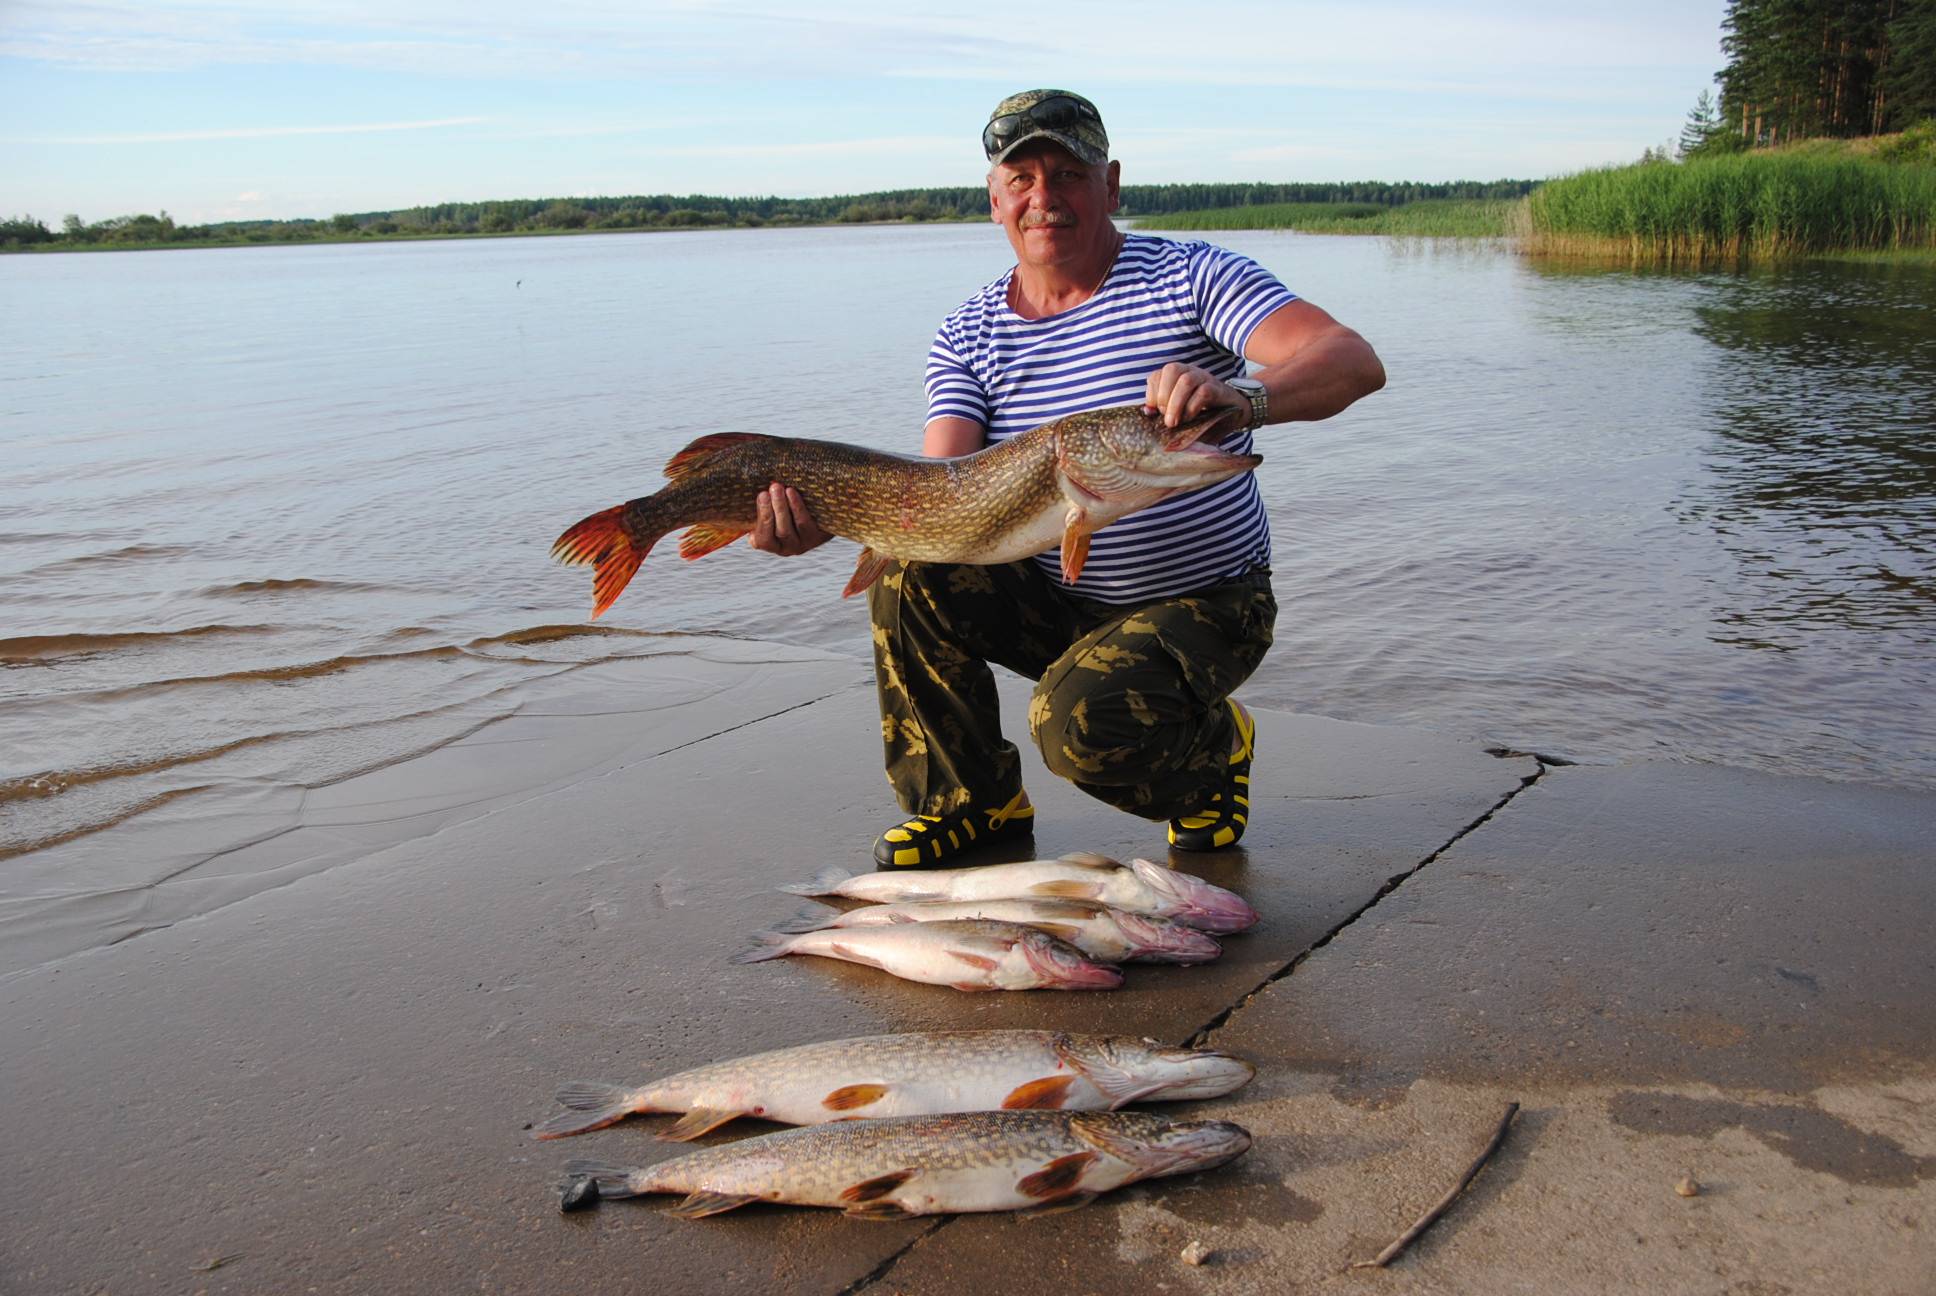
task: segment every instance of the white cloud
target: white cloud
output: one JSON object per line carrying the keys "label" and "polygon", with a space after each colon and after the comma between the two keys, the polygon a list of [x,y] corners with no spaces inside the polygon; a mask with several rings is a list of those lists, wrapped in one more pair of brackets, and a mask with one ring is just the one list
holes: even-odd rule
{"label": "white cloud", "polygon": [[186,142],[235,139],[263,139],[284,137],[439,129],[477,124],[489,120],[483,117],[460,117],[435,120],[332,125],[222,128],[203,130],[16,139],[8,142],[71,145],[117,145]]}

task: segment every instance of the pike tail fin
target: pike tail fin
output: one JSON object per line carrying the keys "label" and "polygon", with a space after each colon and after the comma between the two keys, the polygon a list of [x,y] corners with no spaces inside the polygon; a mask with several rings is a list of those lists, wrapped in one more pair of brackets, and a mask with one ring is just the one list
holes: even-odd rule
{"label": "pike tail fin", "polygon": [[819,906],[809,906],[802,909],[793,918],[774,924],[772,930],[779,933],[796,934],[826,929],[833,926],[840,914],[840,910]]}
{"label": "pike tail fin", "polygon": [[597,1196],[602,1199],[630,1197],[641,1194],[641,1189],[634,1186],[643,1176],[639,1170],[602,1161],[586,1159],[574,1159],[567,1162],[564,1173],[571,1180],[588,1179],[596,1185]]}
{"label": "pike tail fin", "polygon": [[754,943],[747,949],[731,957],[728,961],[734,964],[748,964],[784,957],[792,952],[792,935],[768,931],[756,933],[752,938]]}
{"label": "pike tail fin", "polygon": [[575,524],[561,535],[552,548],[553,557],[568,564],[594,566],[594,607],[591,615],[594,620],[609,609],[632,578],[656,540],[656,535],[642,544],[624,525],[624,515],[629,505],[619,505],[594,514]]}
{"label": "pike tail fin", "polygon": [[604,1128],[641,1109],[628,1088],[593,1082],[570,1082],[560,1089],[557,1099],[571,1110],[554,1116],[532,1130],[533,1137],[539,1139],[556,1139]]}
{"label": "pike tail fin", "polygon": [[782,892],[811,897],[837,894],[840,886],[855,876],[850,870],[831,866],[822,869],[810,882],[784,885],[778,888]]}

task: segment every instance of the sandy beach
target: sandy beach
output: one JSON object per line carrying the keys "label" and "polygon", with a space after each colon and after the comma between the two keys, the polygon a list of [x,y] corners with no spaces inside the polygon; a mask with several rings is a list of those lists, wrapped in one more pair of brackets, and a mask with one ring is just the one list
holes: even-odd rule
{"label": "sandy beach", "polygon": [[[1936,795],[1687,764],[1555,767],[1424,732],[1263,710],[1254,825],[1241,850],[1172,862],[1250,897],[1264,921],[1203,968],[1140,967],[1111,995],[963,995],[820,960],[729,966],[748,934],[798,907],[774,888],[832,863],[862,868],[870,832],[892,807],[881,779],[872,687],[851,657],[723,641],[710,651],[591,667],[448,749],[314,794],[297,824],[235,860],[228,893],[156,909],[106,948],[13,950],[0,989],[0,1088],[7,1094],[0,1289],[10,1293],[659,1290],[673,1292],[1479,1291],[1926,1292],[1936,1261],[1936,913]],[[1068,1215],[856,1223],[824,1211],[759,1207],[691,1224],[630,1201],[563,1216],[556,1192],[569,1156],[644,1163],[677,1153],[644,1118],[562,1144],[528,1138],[564,1079],[631,1080],[789,1043],[903,1029],[1025,1025],[1205,1039],[1254,1059],[1258,1080],[1205,1110],[1253,1129],[1256,1148],[1225,1170],[1132,1188]],[[1087,801],[1031,764],[1037,853],[1158,853],[1161,831]],[[1382,1275],[1345,1270],[1390,1242],[1458,1177],[1510,1100],[1523,1105],[1504,1147],[1442,1221]],[[109,849],[150,849],[133,824],[100,835]],[[1013,729],[1026,693],[1006,679]]]}

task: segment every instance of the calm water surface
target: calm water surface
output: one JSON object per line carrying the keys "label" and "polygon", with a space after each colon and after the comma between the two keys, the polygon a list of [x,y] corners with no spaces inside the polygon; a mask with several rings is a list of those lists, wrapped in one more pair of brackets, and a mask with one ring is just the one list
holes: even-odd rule
{"label": "calm water surface", "polygon": [[[937,319],[1010,259],[995,227],[728,232],[0,258],[0,869],[0,905],[56,890],[62,851],[115,821],[248,788],[312,786],[434,747],[512,710],[535,682],[700,629],[864,654],[865,607],[837,597],[853,559],[844,541],[790,562],[734,548],[689,565],[658,555],[599,627],[588,628],[589,574],[550,563],[549,541],[582,514],[654,488],[663,459],[693,437],[722,429],[822,436],[905,450],[919,445],[922,358]],[[1391,386],[1335,421],[1268,432],[1260,476],[1276,529],[1279,643],[1244,695],[1259,705],[1431,728],[1582,761],[1660,757],[1936,788],[1936,274],[1926,267],[1818,267],[1748,274],[1644,274],[1538,267],[1493,247],[1239,232],[1219,236],[1367,335],[1386,359]]]}

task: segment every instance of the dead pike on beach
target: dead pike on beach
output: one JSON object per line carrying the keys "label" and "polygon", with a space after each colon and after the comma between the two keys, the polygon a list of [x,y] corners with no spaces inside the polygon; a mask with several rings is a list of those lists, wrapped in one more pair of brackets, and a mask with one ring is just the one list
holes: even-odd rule
{"label": "dead pike on beach", "polygon": [[1211,935],[1171,919],[1116,908],[1091,901],[1043,898],[1013,898],[963,901],[917,901],[871,905],[852,910],[805,912],[795,919],[777,925],[776,931],[793,932],[978,918],[1017,923],[1034,927],[1070,944],[1089,957],[1108,963],[1132,961],[1195,964],[1216,960],[1223,950]]}
{"label": "dead pike on beach", "polygon": [[842,1120],[1004,1109],[1111,1110],[1131,1102],[1196,1100],[1225,1096],[1247,1083],[1256,1072],[1252,1064],[1218,1050],[1182,1047],[1126,1037],[1030,1030],[985,1030],[907,1033],[818,1042],[715,1063],[633,1087],[576,1081],[562,1087],[557,1098],[570,1109],[536,1127],[534,1138],[553,1139],[603,1128],[636,1113],[684,1113],[658,1137],[678,1141],[693,1139],[739,1117],[756,1117],[797,1126]]}
{"label": "dead pike on beach", "polygon": [[756,521],[755,497],[775,481],[797,489],[820,527],[864,545],[846,596],[867,589],[891,560],[984,564],[1013,562],[1060,545],[1064,579],[1073,582],[1081,571],[1093,531],[1171,495],[1224,480],[1261,463],[1261,455],[1233,455],[1200,441],[1231,413],[1220,409],[1171,429],[1157,416],[1133,405],[1095,410],[1052,421],[962,457],[926,458],[885,453],[842,443],[742,433],[721,433],[699,438],[670,459],[665,489],[584,518],[559,537],[551,552],[562,562],[594,566],[594,619],[610,608],[659,538],[683,526],[680,555],[692,560],[750,534]]}
{"label": "dead pike on beach", "polygon": [[1120,909],[1168,917],[1204,932],[1227,933],[1241,931],[1257,923],[1258,915],[1241,896],[1192,876],[1139,858],[1128,865],[1094,854],[1069,854],[1058,859],[943,870],[905,870],[858,875],[832,866],[807,883],[781,887],[786,892],[809,896],[835,895],[875,903],[914,901],[971,901],[1020,898],[1057,898],[1097,902]]}
{"label": "dead pike on beach", "polygon": [[[1106,1191],[1137,1181],[1212,1168],[1239,1157],[1253,1142],[1246,1129],[1224,1121],[1175,1122],[1142,1112],[986,1112],[833,1123],[783,1131],[702,1150],[643,1169],[583,1160],[569,1162],[565,1171],[577,1183],[594,1183],[598,1199],[673,1192],[686,1195],[670,1214],[697,1219],[759,1201],[839,1208],[852,1217],[884,1220],[945,1213],[1017,1210],[1044,1213],[1081,1206]],[[567,1209],[582,1200],[568,1187]]]}
{"label": "dead pike on beach", "polygon": [[732,958],[733,963],[751,963],[797,954],[826,957],[876,968],[903,979],[968,991],[1044,989],[1057,990],[1117,989],[1123,982],[1120,970],[1090,961],[1080,950],[1035,928],[990,920],[952,921],[805,932],[798,934],[767,932],[756,934],[754,947]]}

